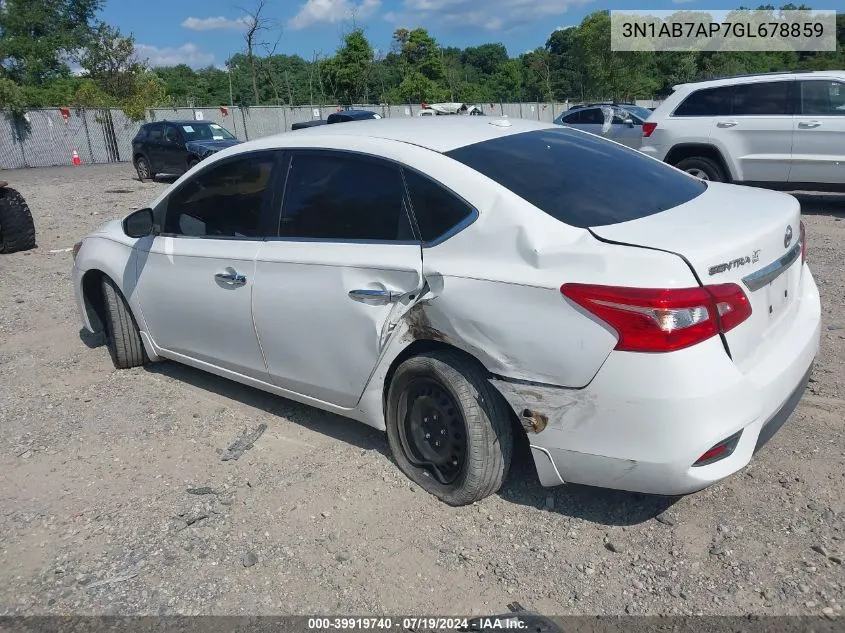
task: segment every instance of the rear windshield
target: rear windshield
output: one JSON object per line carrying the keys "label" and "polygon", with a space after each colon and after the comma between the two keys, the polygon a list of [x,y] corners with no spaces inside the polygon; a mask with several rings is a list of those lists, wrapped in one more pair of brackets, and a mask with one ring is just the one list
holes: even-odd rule
{"label": "rear windshield", "polygon": [[704,192],[707,187],[704,183],[640,153],[590,134],[566,128],[555,128],[514,134],[466,146],[450,151],[445,154],[485,175],[560,221],[581,228],[615,224],[652,215],[687,202]]}

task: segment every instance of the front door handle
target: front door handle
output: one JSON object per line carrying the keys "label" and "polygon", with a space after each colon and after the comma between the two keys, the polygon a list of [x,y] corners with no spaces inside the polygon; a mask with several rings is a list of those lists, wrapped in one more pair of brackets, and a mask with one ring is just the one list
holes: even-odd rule
{"label": "front door handle", "polygon": [[717,127],[722,128],[728,128],[733,127],[737,125],[737,121],[721,121],[717,122]]}
{"label": "front door handle", "polygon": [[247,280],[245,276],[240,274],[235,271],[226,271],[228,272],[215,274],[215,278],[219,281],[232,285],[238,286],[245,285]]}
{"label": "front door handle", "polygon": [[802,121],[798,123],[798,127],[804,129],[815,128],[821,126],[821,122],[817,121]]}
{"label": "front door handle", "polygon": [[404,293],[390,290],[368,289],[357,289],[349,291],[348,296],[354,300],[372,304],[385,304],[397,302]]}

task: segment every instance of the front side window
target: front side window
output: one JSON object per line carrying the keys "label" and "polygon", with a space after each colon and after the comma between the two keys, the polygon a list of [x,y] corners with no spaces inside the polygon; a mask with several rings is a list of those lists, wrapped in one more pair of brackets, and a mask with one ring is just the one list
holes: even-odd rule
{"label": "front side window", "polygon": [[476,170],[558,220],[574,227],[594,227],[624,222],[656,214],[689,201],[705,191],[707,186],[701,181],[640,153],[594,135],[563,127],[512,134],[450,150],[446,155]]}
{"label": "front side window", "polygon": [[279,233],[280,237],[328,239],[340,241],[359,240],[410,241],[415,239],[405,206],[401,174],[395,166],[377,160],[345,154],[315,151],[296,153],[291,158]]}
{"label": "front side window", "polygon": [[170,196],[167,202],[163,230],[164,234],[183,236],[221,238],[261,238],[260,221],[266,189],[270,186],[275,157],[274,152],[258,152],[222,162],[203,170]]}
{"label": "front side window", "polygon": [[469,204],[456,196],[434,181],[410,169],[404,169],[405,180],[414,214],[423,242],[429,242],[435,240],[448,232],[469,216],[473,211]]}
{"label": "front side window", "polygon": [[740,84],[734,87],[732,115],[742,116],[765,115],[790,115],[792,110],[790,100],[790,88],[793,83],[792,81],[780,81],[756,83]]}
{"label": "front side window", "polygon": [[807,115],[822,115],[845,116],[845,84],[835,81],[828,81],[815,80],[801,82],[801,113]]}
{"label": "front side window", "polygon": [[692,93],[675,109],[673,116],[679,117],[696,116],[720,116],[729,115],[731,111],[731,99],[733,91],[733,85],[714,88],[702,89]]}

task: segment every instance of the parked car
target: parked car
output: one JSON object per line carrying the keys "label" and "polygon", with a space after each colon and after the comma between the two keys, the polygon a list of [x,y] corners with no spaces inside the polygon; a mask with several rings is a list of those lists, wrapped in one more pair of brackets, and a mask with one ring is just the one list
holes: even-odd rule
{"label": "parked car", "polygon": [[314,120],[310,121],[293,123],[290,129],[295,130],[336,123],[363,120],[378,119],[383,118],[378,113],[367,110],[349,109],[331,113],[326,120]]}
{"label": "parked car", "polygon": [[776,73],[733,77],[675,86],[672,95],[655,110],[643,127],[642,151],[703,179],[798,189],[843,188],[845,183],[845,71],[832,71]]}
{"label": "parked car", "polygon": [[139,179],[143,181],[154,178],[158,173],[181,174],[189,170],[201,161],[216,152],[241,142],[225,128],[213,122],[188,120],[184,121],[162,121],[143,124],[133,140],[133,160]]}
{"label": "parked car", "polygon": [[0,181],[0,253],[7,254],[31,249],[36,247],[36,232],[31,212],[24,198],[17,190],[9,187],[7,181]]}
{"label": "parked car", "polygon": [[521,119],[445,117],[429,122],[414,117],[373,121],[264,138],[223,150],[174,183],[146,208],[104,225],[78,245],[72,275],[78,307],[86,330],[105,333],[115,366],[125,368],[167,358],[384,429],[398,467],[422,488],[454,506],[480,500],[500,488],[512,460],[514,433],[526,433],[541,485],[571,482],[668,495],[694,492],[739,471],[784,422],[803,394],[821,337],[818,288],[805,261],[805,236],[798,201],[788,194],[702,181],[629,148],[568,127]]}
{"label": "parked car", "polygon": [[421,117],[428,116],[455,115],[485,116],[482,108],[477,105],[462,103],[443,103],[427,104],[423,103],[421,108],[416,115]]}
{"label": "parked car", "polygon": [[644,121],[649,118],[651,112],[646,108],[632,104],[599,103],[576,105],[556,117],[554,123],[561,125],[567,125],[594,134],[605,137],[633,148],[639,149],[642,139],[642,126]]}

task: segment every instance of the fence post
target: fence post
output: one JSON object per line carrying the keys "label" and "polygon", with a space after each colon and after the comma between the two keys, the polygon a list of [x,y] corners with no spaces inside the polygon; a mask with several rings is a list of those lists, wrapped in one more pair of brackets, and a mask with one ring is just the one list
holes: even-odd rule
{"label": "fence post", "polygon": [[245,113],[244,109],[245,110],[244,106],[241,106],[240,108],[244,130],[244,135],[245,139],[243,140],[248,141],[249,139],[249,135],[246,122]]}
{"label": "fence post", "polygon": [[83,126],[85,130],[85,134],[91,162],[93,165],[96,161],[95,160],[87,119],[87,111],[83,108],[82,113]]}

